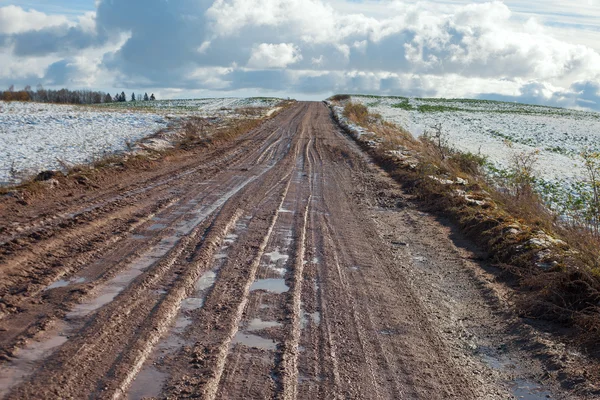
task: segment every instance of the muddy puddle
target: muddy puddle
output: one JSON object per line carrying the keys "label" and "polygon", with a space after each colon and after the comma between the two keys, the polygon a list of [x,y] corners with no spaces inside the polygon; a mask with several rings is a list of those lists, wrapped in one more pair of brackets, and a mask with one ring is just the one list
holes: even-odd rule
{"label": "muddy puddle", "polygon": [[246,231],[251,217],[244,217],[235,224],[234,233],[227,235],[218,251],[213,257],[212,268],[200,276],[194,285],[194,291],[192,295],[181,302],[180,309],[174,325],[166,335],[157,344],[156,348],[134,380],[128,394],[129,399],[140,399],[146,397],[154,397],[158,396],[168,375],[158,370],[155,365],[161,356],[174,353],[187,344],[192,343],[184,335],[185,330],[193,321],[189,313],[202,308],[206,299],[218,276],[219,271],[228,257],[228,249],[239,237],[241,233]]}
{"label": "muddy puddle", "polygon": [[269,278],[265,279],[259,279],[254,281],[250,287],[250,291],[262,290],[279,294],[289,291],[289,287],[285,284],[285,280],[282,278]]}
{"label": "muddy puddle", "polygon": [[[552,393],[541,385],[531,380],[523,379],[516,379],[507,382],[510,392],[516,399],[537,400],[552,398]],[[514,362],[501,355],[495,354],[487,348],[480,348],[481,354],[479,355],[482,361],[492,369],[506,372],[511,371],[514,373],[514,369],[519,367]]]}
{"label": "muddy puddle", "polygon": [[270,258],[271,263],[276,263],[282,259],[285,263],[289,258],[288,254],[282,253],[281,254],[280,249],[279,247],[274,250],[274,251],[269,253],[265,253],[265,256]]}
{"label": "muddy puddle", "polygon": [[36,340],[32,340],[24,347],[18,350],[14,358],[0,367],[0,399],[7,395],[11,388],[22,382],[36,370],[38,361],[47,357],[57,348],[63,344],[68,340],[67,331],[67,325],[61,324],[43,334],[44,336]]}
{"label": "muddy puddle", "polygon": [[245,330],[250,332],[259,331],[265,329],[277,327],[281,327],[282,324],[276,321],[265,321],[259,318],[253,318],[249,323]]}
{"label": "muddy puddle", "polygon": [[48,286],[45,290],[49,290],[68,286],[72,284],[78,284],[83,283],[87,280],[81,276],[80,278],[62,279],[55,282]]}
{"label": "muddy puddle", "polygon": [[142,377],[136,378],[129,389],[127,398],[130,400],[138,400],[147,397],[152,397],[160,394],[162,388],[168,376],[167,374],[161,372],[153,366],[152,366],[147,369]]}
{"label": "muddy puddle", "polygon": [[277,350],[277,342],[271,339],[264,338],[260,336],[243,332],[237,332],[231,343],[232,346],[239,344],[243,345],[247,347],[255,348],[264,350],[269,351],[273,351]]}
{"label": "muddy puddle", "polygon": [[317,311],[310,313],[305,312],[303,308],[302,307],[300,314],[300,325],[302,329],[304,329],[308,327],[310,323],[317,325],[317,326],[320,324],[321,320],[321,312]]}

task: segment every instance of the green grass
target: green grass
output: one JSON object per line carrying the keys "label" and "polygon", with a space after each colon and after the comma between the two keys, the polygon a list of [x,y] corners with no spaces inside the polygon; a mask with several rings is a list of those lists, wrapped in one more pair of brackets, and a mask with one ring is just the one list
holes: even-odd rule
{"label": "green grass", "polygon": [[409,99],[404,99],[402,102],[394,104],[391,107],[405,110],[410,111],[414,110],[414,107],[410,104]]}

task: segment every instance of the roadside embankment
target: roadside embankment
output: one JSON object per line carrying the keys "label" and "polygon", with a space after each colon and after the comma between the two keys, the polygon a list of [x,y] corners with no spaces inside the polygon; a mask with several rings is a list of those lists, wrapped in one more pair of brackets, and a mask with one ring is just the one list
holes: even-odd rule
{"label": "roadside embankment", "polygon": [[523,316],[559,322],[573,328],[573,339],[595,356],[600,355],[600,270],[598,266],[599,257],[597,243],[583,232],[567,228],[545,208],[537,195],[526,182],[515,182],[519,190],[513,191],[495,186],[488,180],[482,168],[485,160],[476,154],[459,152],[444,145],[443,138],[435,134],[417,139],[401,128],[386,122],[380,116],[369,114],[365,106],[342,99],[327,102],[331,109],[333,117],[347,134],[353,138],[375,161],[420,201],[423,207],[449,217],[457,223],[465,233],[478,243],[502,269],[518,288],[517,307]]}

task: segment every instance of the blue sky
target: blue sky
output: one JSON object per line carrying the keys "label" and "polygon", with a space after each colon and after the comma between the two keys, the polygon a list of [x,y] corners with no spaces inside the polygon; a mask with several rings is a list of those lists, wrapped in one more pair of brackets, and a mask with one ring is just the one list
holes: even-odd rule
{"label": "blue sky", "polygon": [[181,97],[269,95],[310,99],[320,99],[339,92],[390,94],[418,96],[488,98],[600,110],[600,6],[597,0],[570,1],[548,0],[465,1],[461,0],[418,1],[384,0],[351,1],[347,0],[108,0],[86,1],[0,0],[0,87],[44,84],[49,87],[91,88],[114,92],[120,91],[153,92],[162,98]]}
{"label": "blue sky", "polygon": [[13,5],[18,6],[24,9],[33,9],[48,14],[59,14],[76,16],[89,11],[94,11],[96,8],[94,0],[60,0],[56,1],[42,0],[23,0],[19,1],[9,0],[0,0],[0,6]]}

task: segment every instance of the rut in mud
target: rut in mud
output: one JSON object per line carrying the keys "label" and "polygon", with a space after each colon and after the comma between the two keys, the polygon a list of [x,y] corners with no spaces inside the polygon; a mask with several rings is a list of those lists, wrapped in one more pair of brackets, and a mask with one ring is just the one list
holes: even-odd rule
{"label": "rut in mud", "polygon": [[[485,362],[468,361],[456,339],[440,332],[449,314],[441,317],[422,296],[424,284],[416,285],[406,268],[419,269],[424,257],[407,253],[412,240],[425,251],[440,252],[430,260],[438,267],[464,268],[464,257],[452,249],[449,237],[431,222],[421,230],[413,225],[402,242],[384,225],[405,224],[425,217],[416,212],[398,209],[403,194],[334,126],[327,107],[320,103],[298,103],[243,137],[176,171],[86,200],[52,216],[41,215],[3,235],[0,294],[3,298],[0,326],[0,394],[10,399],[69,398],[132,398],[153,397],[223,399],[274,398],[290,399],[501,398],[514,391],[501,373],[483,373]],[[531,398],[545,398],[546,392],[532,384]],[[422,244],[433,235],[442,235],[440,242]],[[483,309],[487,307],[482,300],[467,299]]]}

